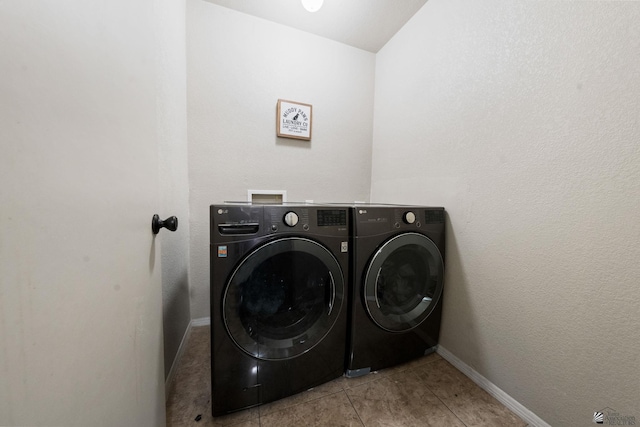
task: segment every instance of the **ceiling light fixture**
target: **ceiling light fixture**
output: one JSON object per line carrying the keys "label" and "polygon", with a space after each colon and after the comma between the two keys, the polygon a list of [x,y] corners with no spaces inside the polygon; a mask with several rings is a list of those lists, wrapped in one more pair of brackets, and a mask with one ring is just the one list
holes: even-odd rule
{"label": "ceiling light fixture", "polygon": [[303,6],[307,11],[311,12],[315,12],[319,10],[322,6],[324,0],[301,0],[301,2]]}

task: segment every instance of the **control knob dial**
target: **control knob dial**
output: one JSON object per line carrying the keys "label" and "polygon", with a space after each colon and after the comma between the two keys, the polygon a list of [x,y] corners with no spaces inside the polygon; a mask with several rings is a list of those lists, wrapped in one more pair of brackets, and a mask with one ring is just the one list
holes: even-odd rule
{"label": "control knob dial", "polygon": [[403,218],[404,222],[408,224],[412,224],[415,222],[416,218],[416,217],[415,213],[414,213],[410,211],[404,213]]}
{"label": "control knob dial", "polygon": [[299,219],[298,215],[294,212],[290,211],[285,214],[284,218],[284,222],[287,226],[292,227],[293,227],[298,223]]}

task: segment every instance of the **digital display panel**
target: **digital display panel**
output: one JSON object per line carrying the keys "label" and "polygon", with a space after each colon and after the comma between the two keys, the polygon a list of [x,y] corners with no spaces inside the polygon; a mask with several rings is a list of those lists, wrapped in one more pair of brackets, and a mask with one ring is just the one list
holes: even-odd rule
{"label": "digital display panel", "polygon": [[425,223],[429,224],[430,223],[443,223],[445,219],[444,214],[444,210],[437,210],[433,209],[435,210],[426,210],[425,213]]}
{"label": "digital display panel", "polygon": [[318,226],[347,226],[347,211],[343,209],[333,209],[331,210],[317,210],[317,220]]}

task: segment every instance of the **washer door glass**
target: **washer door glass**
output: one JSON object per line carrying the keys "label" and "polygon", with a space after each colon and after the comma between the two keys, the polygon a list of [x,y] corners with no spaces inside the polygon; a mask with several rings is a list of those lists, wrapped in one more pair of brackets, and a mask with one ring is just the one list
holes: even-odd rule
{"label": "washer door glass", "polygon": [[344,292],[344,279],[339,263],[327,248],[316,242],[303,238],[291,237],[273,241],[260,246],[244,258],[229,278],[222,300],[225,326],[232,339],[246,353],[263,360],[275,360],[292,358],[306,352],[322,340],[335,324],[342,307]]}
{"label": "washer door glass", "polygon": [[444,268],[442,257],[435,243],[426,236],[415,233],[405,233],[392,238],[381,245],[369,263],[364,280],[364,303],[371,318],[379,327],[392,332],[401,332],[410,330],[421,324],[432,312],[442,293]]}

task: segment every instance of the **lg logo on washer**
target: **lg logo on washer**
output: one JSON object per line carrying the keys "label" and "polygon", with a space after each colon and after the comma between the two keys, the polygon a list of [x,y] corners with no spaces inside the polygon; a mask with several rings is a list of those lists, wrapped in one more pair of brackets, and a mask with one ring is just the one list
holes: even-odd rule
{"label": "lg logo on washer", "polygon": [[220,215],[222,214],[226,214],[228,213],[228,209],[218,209],[217,213]]}

